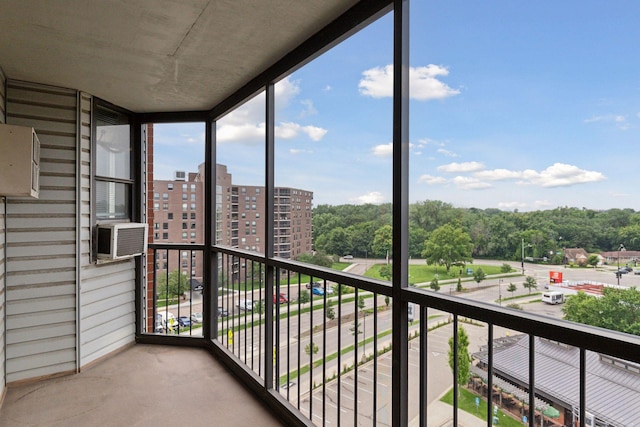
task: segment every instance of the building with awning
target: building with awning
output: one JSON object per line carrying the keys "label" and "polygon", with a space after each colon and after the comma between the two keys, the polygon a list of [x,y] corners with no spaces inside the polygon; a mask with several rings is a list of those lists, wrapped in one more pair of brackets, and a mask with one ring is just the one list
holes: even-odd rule
{"label": "building with awning", "polygon": [[[593,417],[594,426],[632,426],[640,417],[640,365],[619,359],[587,351],[586,356],[586,412]],[[564,412],[565,425],[569,424],[579,411],[579,366],[580,352],[577,348],[545,339],[535,338],[535,393],[540,402],[536,401],[536,407],[549,417],[554,417],[555,411],[547,409],[555,407],[560,413]],[[529,370],[529,338],[526,334],[494,341],[493,369],[495,385],[501,387],[506,384],[505,391],[511,389],[518,399],[528,398]],[[488,352],[484,349],[472,356],[480,362],[473,370],[474,374],[488,363]]]}

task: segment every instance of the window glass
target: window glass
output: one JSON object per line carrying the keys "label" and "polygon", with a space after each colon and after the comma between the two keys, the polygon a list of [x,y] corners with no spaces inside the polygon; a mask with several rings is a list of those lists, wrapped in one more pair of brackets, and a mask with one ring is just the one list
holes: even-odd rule
{"label": "window glass", "polygon": [[130,207],[129,203],[129,199],[130,184],[118,183],[114,182],[96,181],[95,185],[96,199],[96,213],[98,219],[124,219],[129,218]]}

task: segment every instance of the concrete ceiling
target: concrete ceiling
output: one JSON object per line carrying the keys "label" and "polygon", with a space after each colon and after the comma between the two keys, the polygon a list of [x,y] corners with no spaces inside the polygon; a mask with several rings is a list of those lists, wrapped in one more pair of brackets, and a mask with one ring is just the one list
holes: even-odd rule
{"label": "concrete ceiling", "polygon": [[357,0],[134,0],[29,0],[0,0],[0,66],[7,78],[40,83],[81,90],[136,112],[209,110],[355,4]]}

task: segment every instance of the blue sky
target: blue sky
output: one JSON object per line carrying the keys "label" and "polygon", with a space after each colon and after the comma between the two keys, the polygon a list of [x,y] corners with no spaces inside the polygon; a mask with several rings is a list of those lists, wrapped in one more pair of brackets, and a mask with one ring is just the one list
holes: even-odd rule
{"label": "blue sky", "polygon": [[[640,209],[635,189],[640,122],[640,70],[636,44],[640,37],[640,2],[624,1],[511,2],[507,1],[412,1],[411,8],[410,201],[441,200],[456,206],[528,211],[569,205],[596,209],[625,208]],[[391,202],[391,136],[392,20],[388,15],[276,84],[276,185],[296,187],[314,191],[314,204],[374,203]],[[218,122],[218,162],[227,165],[237,184],[264,185],[264,96],[259,96]],[[203,158],[203,125],[156,126],[156,178],[170,179],[174,170],[194,170]]]}

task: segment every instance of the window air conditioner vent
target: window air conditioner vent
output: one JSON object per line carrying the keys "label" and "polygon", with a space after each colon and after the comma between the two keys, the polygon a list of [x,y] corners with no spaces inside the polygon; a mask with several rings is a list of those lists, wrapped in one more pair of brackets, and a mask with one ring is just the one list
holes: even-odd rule
{"label": "window air conditioner vent", "polygon": [[112,223],[110,224],[99,224],[97,231],[97,253],[98,259],[116,260],[129,258],[143,254],[147,251],[147,224],[141,223]]}

